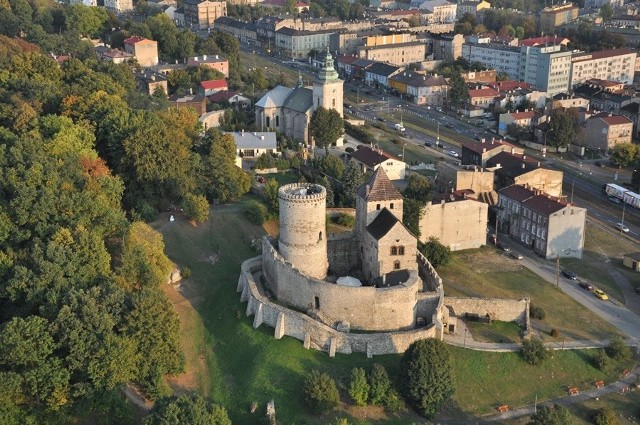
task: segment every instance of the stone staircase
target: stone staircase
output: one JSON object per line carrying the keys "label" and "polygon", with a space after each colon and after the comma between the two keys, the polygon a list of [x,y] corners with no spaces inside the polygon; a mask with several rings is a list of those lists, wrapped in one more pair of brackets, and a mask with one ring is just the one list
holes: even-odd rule
{"label": "stone staircase", "polygon": [[335,328],[335,325],[337,321],[331,318],[323,312],[320,310],[314,308],[307,310],[307,315],[320,322],[324,324],[333,328]]}

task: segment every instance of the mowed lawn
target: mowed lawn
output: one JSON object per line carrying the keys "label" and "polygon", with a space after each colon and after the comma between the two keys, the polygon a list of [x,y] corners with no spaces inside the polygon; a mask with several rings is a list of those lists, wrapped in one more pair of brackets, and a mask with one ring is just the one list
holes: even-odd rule
{"label": "mowed lawn", "polygon": [[[163,233],[168,254],[180,267],[188,266],[192,272],[183,292],[198,314],[180,314],[183,330],[182,342],[186,349],[198,354],[188,356],[188,368],[209,376],[196,378],[200,391],[226,407],[234,424],[258,424],[262,420],[267,402],[274,399],[279,423],[324,425],[339,417],[346,417],[354,424],[397,424],[420,423],[421,419],[409,411],[396,415],[385,414],[379,409],[353,409],[343,403],[337,411],[323,417],[316,417],[307,413],[303,405],[302,388],[305,374],[312,369],[326,371],[337,380],[343,397],[347,394],[349,373],[354,366],[369,369],[374,362],[384,364],[392,378],[398,374],[400,355],[379,356],[368,360],[364,354],[340,355],[330,359],[326,353],[304,349],[301,342],[288,337],[279,340],[273,339],[273,329],[263,326],[256,330],[252,327],[253,317],[245,317],[246,303],[241,304],[236,289],[241,261],[259,254],[251,247],[264,233],[263,229],[248,222],[242,215],[242,203],[215,207],[208,222],[194,227],[180,216],[171,224],[165,216],[155,226]],[[562,353],[540,368],[529,367],[515,354],[476,352],[452,347],[455,368],[456,394],[454,402],[463,412],[454,407],[442,413],[446,417],[466,421],[467,413],[490,414],[496,403],[516,405],[528,403],[538,392],[539,400],[562,395],[566,385],[580,385],[605,376],[590,366],[590,353],[583,351]],[[258,411],[251,415],[249,407],[253,401],[258,404]],[[185,330],[196,330],[190,336]],[[530,379],[532,385],[521,385]]]}
{"label": "mowed lawn", "polygon": [[554,286],[548,283],[516,261],[506,257],[491,247],[484,247],[480,249],[456,253],[451,264],[440,269],[439,273],[443,280],[446,295],[457,296],[475,296],[519,299],[529,297],[532,305],[543,308],[546,314],[545,319],[539,323],[541,327],[547,329],[558,329],[562,337],[568,339],[606,339],[617,332],[613,327]]}

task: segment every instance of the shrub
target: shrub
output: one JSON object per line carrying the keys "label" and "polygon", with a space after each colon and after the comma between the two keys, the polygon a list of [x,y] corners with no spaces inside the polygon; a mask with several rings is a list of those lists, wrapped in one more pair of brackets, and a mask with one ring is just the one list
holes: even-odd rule
{"label": "shrub", "polygon": [[353,368],[351,375],[351,379],[349,391],[349,396],[353,401],[356,406],[366,406],[369,396],[369,385],[367,382],[365,370],[361,368]]}
{"label": "shrub", "polygon": [[376,141],[374,137],[364,128],[359,126],[354,126],[345,121],[344,128],[346,133],[351,136],[363,143],[370,144],[374,144]]}
{"label": "shrub", "polygon": [[608,369],[610,365],[610,360],[606,353],[604,349],[599,349],[601,350],[597,350],[596,354],[594,356],[593,360],[596,367],[601,370],[604,371]]}
{"label": "shrub", "polygon": [[544,347],[542,340],[538,338],[533,337],[523,341],[521,351],[523,357],[526,362],[532,365],[536,365],[540,364],[544,361],[550,356],[550,352]]}
{"label": "shrub", "polygon": [[597,413],[595,417],[595,421],[596,425],[616,425],[618,422],[614,412],[608,407],[602,407]]}
{"label": "shrub", "polygon": [[211,424],[214,425],[232,425],[225,409],[219,405],[213,404],[203,398],[199,395],[184,395],[179,397],[170,397],[158,401],[151,412],[144,420],[144,425],[157,425],[171,423]]}
{"label": "shrub", "polygon": [[190,268],[185,266],[181,270],[181,278],[184,279],[188,279],[192,274],[192,272]]}
{"label": "shrub", "polygon": [[544,406],[538,409],[538,412],[531,416],[530,421],[527,425],[572,425],[571,413],[564,407],[560,405],[555,405],[552,407]]}
{"label": "shrub", "polygon": [[429,261],[434,268],[437,268],[441,266],[445,266],[450,263],[452,256],[450,248],[440,243],[438,239],[434,237],[430,237],[428,241],[423,244],[419,244],[419,250]]}
{"label": "shrub", "polygon": [[355,223],[355,218],[352,216],[346,213],[339,213],[331,218],[331,221],[341,226],[348,227],[353,227]]}
{"label": "shrub", "polygon": [[186,194],[183,201],[183,206],[184,212],[188,220],[197,223],[201,223],[207,220],[209,216],[209,205],[207,200],[205,196],[200,195]]}
{"label": "shrub", "polygon": [[630,348],[626,345],[624,341],[619,335],[616,335],[611,338],[609,345],[605,348],[606,354],[610,357],[615,360],[626,360],[631,356],[631,352]]}
{"label": "shrub", "polygon": [[391,413],[396,413],[401,411],[405,409],[405,404],[402,398],[398,392],[394,389],[390,389],[386,397],[384,405],[386,410]]}
{"label": "shrub", "polygon": [[546,312],[545,311],[542,307],[534,306],[532,305],[530,308],[530,317],[531,317],[537,320],[544,320],[546,316]]}
{"label": "shrub", "polygon": [[445,343],[439,340],[430,338],[416,341],[412,343],[404,354],[401,361],[401,381],[404,387],[403,391],[407,399],[418,411],[422,415],[428,418],[434,417],[443,403],[450,398],[454,391],[453,370],[450,352]]}
{"label": "shrub", "polygon": [[304,387],[303,391],[305,400],[307,406],[313,413],[320,414],[327,412],[337,406],[339,402],[339,393],[335,382],[328,374],[313,370],[307,376],[304,383]]}
{"label": "shrub", "polygon": [[254,200],[249,201],[245,210],[245,215],[249,221],[257,225],[261,225],[267,220],[268,216],[268,212],[267,207],[261,202]]}
{"label": "shrub", "polygon": [[254,164],[253,168],[258,170],[263,169],[268,169],[276,167],[276,160],[271,154],[263,153]]}
{"label": "shrub", "polygon": [[354,152],[354,148],[350,147],[346,147],[348,148],[345,148],[345,152],[348,153],[352,153]]}
{"label": "shrub", "polygon": [[386,370],[381,364],[374,363],[371,368],[369,375],[369,394],[371,403],[377,405],[385,404],[388,397],[388,394],[391,389],[391,383]]}
{"label": "shrub", "polygon": [[558,338],[560,335],[560,333],[558,329],[553,328],[552,330],[551,328],[550,335],[554,338]]}

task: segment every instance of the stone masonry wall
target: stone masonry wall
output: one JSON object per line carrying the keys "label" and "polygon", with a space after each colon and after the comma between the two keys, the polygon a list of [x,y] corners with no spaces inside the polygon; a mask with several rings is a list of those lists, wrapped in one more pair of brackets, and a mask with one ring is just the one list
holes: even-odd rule
{"label": "stone masonry wall", "polygon": [[359,260],[358,257],[358,241],[353,233],[349,233],[332,234],[328,235],[327,245],[328,253],[329,269],[331,274],[339,277],[349,275],[349,272],[358,267]]}
{"label": "stone masonry wall", "polygon": [[263,294],[259,290],[253,275],[262,269],[262,257],[255,257],[244,262],[241,267],[241,272],[238,284],[238,292],[242,292],[241,301],[247,301],[246,316],[254,316],[253,327],[257,328],[263,323],[273,328],[275,338],[279,339],[286,335],[291,336],[302,341],[305,347],[323,350],[333,357],[336,352],[347,354],[355,352],[363,352],[368,356],[398,353],[404,352],[413,341],[425,338],[442,338],[442,330],[434,326],[395,332],[384,332],[372,334],[362,334],[341,332],[317,321],[302,313],[294,311],[272,302]]}
{"label": "stone masonry wall", "polygon": [[455,316],[461,317],[466,313],[476,314],[480,316],[486,316],[488,313],[492,320],[496,320],[508,322],[516,322],[528,331],[530,326],[529,321],[529,308],[530,302],[529,298],[524,298],[519,300],[494,298],[488,299],[483,298],[449,297],[444,297],[444,305],[451,308]]}
{"label": "stone masonry wall", "polygon": [[422,288],[422,283],[417,270],[410,271],[408,282],[389,288],[361,287],[349,287],[323,281],[305,276],[283,259],[267,237],[263,239],[262,262],[267,286],[279,302],[305,312],[312,310],[318,311],[327,323],[346,321],[350,323],[352,329],[384,331],[414,328],[415,322],[416,295]]}

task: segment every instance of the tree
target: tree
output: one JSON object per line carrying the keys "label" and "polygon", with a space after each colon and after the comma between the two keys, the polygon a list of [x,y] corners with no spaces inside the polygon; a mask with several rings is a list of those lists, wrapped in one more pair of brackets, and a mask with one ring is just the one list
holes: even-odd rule
{"label": "tree", "polygon": [[617,425],[618,421],[616,415],[614,411],[608,407],[604,407],[599,409],[595,417],[595,425]]}
{"label": "tree", "polygon": [[279,207],[279,200],[278,195],[279,185],[276,179],[272,178],[269,178],[264,186],[264,196],[269,214],[276,216],[278,215]]}
{"label": "tree", "polygon": [[76,31],[81,35],[90,38],[97,35],[104,26],[108,20],[108,16],[105,10],[101,8],[84,6],[83,4],[73,4],[67,8],[67,27]]}
{"label": "tree", "polygon": [[526,362],[532,365],[538,365],[540,364],[550,357],[550,353],[548,349],[544,345],[543,341],[541,339],[534,337],[523,341],[521,349],[521,353],[523,357]]}
{"label": "tree", "polygon": [[144,425],[168,425],[175,424],[210,425],[231,425],[231,421],[228,417],[226,410],[222,407],[205,400],[201,395],[184,395],[177,397],[170,397],[159,400],[149,414],[143,421]]}
{"label": "tree", "polygon": [[407,198],[415,199],[424,203],[428,201],[431,197],[431,189],[429,180],[415,173],[409,175],[407,186],[403,194]]}
{"label": "tree", "polygon": [[343,175],[343,205],[349,207],[355,206],[356,192],[359,187],[365,182],[364,175],[357,164],[352,161],[349,161]]}
{"label": "tree", "polygon": [[245,211],[245,215],[249,221],[257,225],[261,225],[267,220],[269,215],[267,207],[262,203],[255,200],[251,200],[247,203]]}
{"label": "tree", "polygon": [[265,90],[268,86],[268,82],[265,76],[263,69],[259,67],[252,69],[249,79],[249,81],[252,85],[252,89],[255,91],[260,91]]}
{"label": "tree", "polygon": [[332,182],[325,176],[323,176],[319,181],[318,183],[324,187],[325,187],[326,191],[326,205],[329,209],[335,206],[335,194],[333,188]]}
{"label": "tree", "polygon": [[631,357],[631,350],[624,341],[619,335],[614,335],[611,339],[609,344],[605,349],[606,354],[611,358],[618,361],[626,360]]}
{"label": "tree", "polygon": [[529,138],[530,134],[529,130],[527,128],[516,123],[512,123],[507,126],[507,134],[515,139],[516,143],[521,141]]}
{"label": "tree", "polygon": [[630,143],[619,143],[614,146],[610,151],[610,159],[611,163],[617,166],[622,167],[626,167],[632,164],[637,161],[640,156],[640,150],[637,145]]}
{"label": "tree", "polygon": [[610,359],[606,353],[605,349],[599,349],[594,356],[594,362],[596,366],[599,369],[603,371],[607,371],[609,367],[611,362]]}
{"label": "tree", "polygon": [[374,363],[371,368],[368,379],[370,389],[369,394],[371,403],[377,405],[385,404],[388,394],[391,389],[391,382],[384,366]]}
{"label": "tree", "polygon": [[345,171],[345,165],[342,159],[335,155],[330,154],[326,154],[324,157],[320,158],[315,161],[318,169],[324,173],[338,180],[342,179]]}
{"label": "tree", "polygon": [[571,115],[564,111],[557,109],[551,112],[549,124],[550,131],[548,130],[547,138],[548,144],[555,147],[564,148],[575,140],[575,124]]}
{"label": "tree", "polygon": [[303,393],[308,408],[315,414],[322,414],[336,407],[339,402],[339,393],[335,382],[328,374],[320,372],[316,370],[312,370],[305,379]]}
{"label": "tree", "polygon": [[450,353],[447,345],[440,340],[429,338],[413,342],[405,352],[401,360],[401,382],[403,383],[405,396],[420,414],[428,418],[434,417],[442,404],[452,396],[454,392],[453,367]]}
{"label": "tree", "polygon": [[421,234],[420,227],[420,221],[424,213],[425,207],[425,203],[421,201],[407,197],[404,199],[403,206],[403,223],[407,228],[416,238],[420,239]]}
{"label": "tree", "polygon": [[162,235],[143,222],[134,222],[129,227],[124,236],[124,247],[122,252],[121,265],[118,271],[121,276],[128,287],[138,288],[147,286],[156,287],[166,282],[169,275],[173,267],[171,262],[164,253],[164,244]]}
{"label": "tree", "polygon": [[538,412],[531,416],[528,425],[572,425],[572,420],[570,412],[564,407],[557,404],[552,407],[544,406],[538,409]]}
{"label": "tree", "polygon": [[450,88],[449,91],[449,96],[451,105],[456,108],[462,106],[467,102],[469,94],[467,86],[459,71],[455,71],[451,75],[449,83]]}
{"label": "tree", "polygon": [[310,121],[309,127],[310,133],[319,147],[324,147],[327,152],[330,145],[332,145],[343,133],[343,119],[335,109],[327,109],[321,106],[314,111]]}
{"label": "tree", "polygon": [[608,22],[612,19],[613,15],[613,9],[611,5],[612,4],[606,3],[600,9],[599,14],[601,18],[602,18],[604,22]]}
{"label": "tree", "polygon": [[449,264],[452,258],[450,248],[440,243],[438,239],[434,237],[430,237],[428,241],[423,244],[419,244],[419,249],[422,254],[426,257],[434,268],[437,268]]}
{"label": "tree", "polygon": [[183,209],[187,219],[196,223],[200,223],[204,222],[208,219],[209,215],[209,204],[205,196],[202,195],[186,194],[183,200]]}
{"label": "tree", "polygon": [[351,399],[352,399],[356,406],[366,406],[369,396],[369,385],[366,378],[366,374],[364,369],[359,368],[352,369],[350,386],[349,389],[349,395]]}

